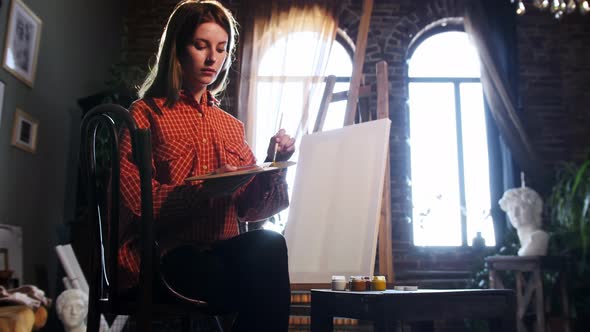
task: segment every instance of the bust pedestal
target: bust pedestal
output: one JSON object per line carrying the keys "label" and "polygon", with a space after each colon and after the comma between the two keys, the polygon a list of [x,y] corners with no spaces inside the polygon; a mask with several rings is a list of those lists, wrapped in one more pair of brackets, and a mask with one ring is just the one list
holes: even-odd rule
{"label": "bust pedestal", "polygon": [[489,271],[490,288],[505,289],[503,281],[500,276],[499,271],[511,271],[515,273],[516,286],[517,308],[517,328],[518,332],[523,332],[527,331],[523,319],[530,306],[535,316],[536,327],[535,331],[542,332],[546,330],[543,283],[543,277],[542,273],[544,270],[557,272],[561,306],[561,317],[565,322],[564,331],[569,331],[569,302],[565,283],[566,263],[565,257],[549,256],[493,256],[485,258]]}

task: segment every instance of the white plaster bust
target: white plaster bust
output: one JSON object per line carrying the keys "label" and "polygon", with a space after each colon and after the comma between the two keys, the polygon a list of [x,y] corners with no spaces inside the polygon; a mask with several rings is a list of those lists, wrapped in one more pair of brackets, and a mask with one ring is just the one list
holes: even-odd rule
{"label": "white plaster bust", "polygon": [[530,188],[524,186],[519,188],[515,188],[507,190],[499,201],[500,208],[506,212],[513,227],[517,228],[517,232],[521,246],[518,252],[518,256],[525,256],[546,255],[549,237],[549,235],[541,229],[542,223],[542,219],[543,201],[537,192]]}
{"label": "white plaster bust", "polygon": [[76,289],[68,289],[61,293],[56,300],[56,311],[65,328],[65,332],[86,332],[86,325],[85,320],[88,310],[88,296],[82,290]]}

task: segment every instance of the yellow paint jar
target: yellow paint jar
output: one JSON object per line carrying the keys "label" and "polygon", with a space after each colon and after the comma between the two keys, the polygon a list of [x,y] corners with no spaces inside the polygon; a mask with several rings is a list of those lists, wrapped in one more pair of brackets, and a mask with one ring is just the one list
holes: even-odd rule
{"label": "yellow paint jar", "polygon": [[376,291],[382,291],[386,290],[386,277],[384,276],[373,276],[371,282],[371,290]]}

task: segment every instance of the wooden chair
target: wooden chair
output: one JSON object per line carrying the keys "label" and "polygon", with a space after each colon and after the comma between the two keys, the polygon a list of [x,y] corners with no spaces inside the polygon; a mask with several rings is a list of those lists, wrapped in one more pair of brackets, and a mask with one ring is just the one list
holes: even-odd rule
{"label": "wooden chair", "polygon": [[[154,278],[161,278],[158,269],[158,257],[155,246],[151,179],[152,165],[150,129],[139,129],[126,109],[118,105],[109,104],[95,107],[84,116],[81,126],[81,161],[86,180],[91,234],[90,242],[91,254],[90,258],[88,331],[98,332],[101,314],[125,315],[136,316],[138,331],[151,331],[151,318],[162,316],[182,317],[183,331],[190,331],[193,315],[213,317],[219,331],[223,332],[219,317],[208,312],[209,307],[206,302],[185,297],[177,293],[164,282],[163,285],[170,295],[165,303],[155,303],[153,290]],[[133,157],[139,169],[141,193],[141,214],[140,239],[141,261],[139,283],[134,296],[122,296],[118,291],[117,275],[118,271],[117,254],[119,247],[119,234],[118,229],[120,192],[119,141],[117,124],[124,124],[130,130]],[[105,187],[110,184],[110,204],[106,204]],[[104,163],[101,158],[108,159],[108,175],[104,177]],[[105,148],[105,132],[108,143]]]}

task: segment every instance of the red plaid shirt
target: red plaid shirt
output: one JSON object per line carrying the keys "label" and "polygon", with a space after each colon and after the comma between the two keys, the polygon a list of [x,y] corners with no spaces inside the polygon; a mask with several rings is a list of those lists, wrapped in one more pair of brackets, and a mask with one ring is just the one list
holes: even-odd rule
{"label": "red plaid shirt", "polygon": [[[238,235],[238,221],[254,221],[269,217],[288,206],[287,186],[283,173],[271,172],[258,175],[247,185],[230,197],[212,198],[200,193],[201,182],[185,182],[186,177],[209,173],[226,164],[238,166],[253,164],[257,161],[244,138],[244,127],[242,123],[213,104],[213,98],[206,93],[199,104],[192,97],[182,94],[180,99],[172,108],[164,107],[164,98],[152,98],[163,114],[159,114],[144,100],[138,100],[129,109],[138,127],[151,129],[153,164],[153,204],[157,239],[162,252],[182,243],[201,243],[206,244]],[[138,169],[132,160],[129,131],[125,130],[122,135],[120,149],[122,211],[120,223],[121,245],[118,255],[120,270],[119,278],[121,287],[129,288],[138,282],[140,258],[137,238],[141,211]]]}

